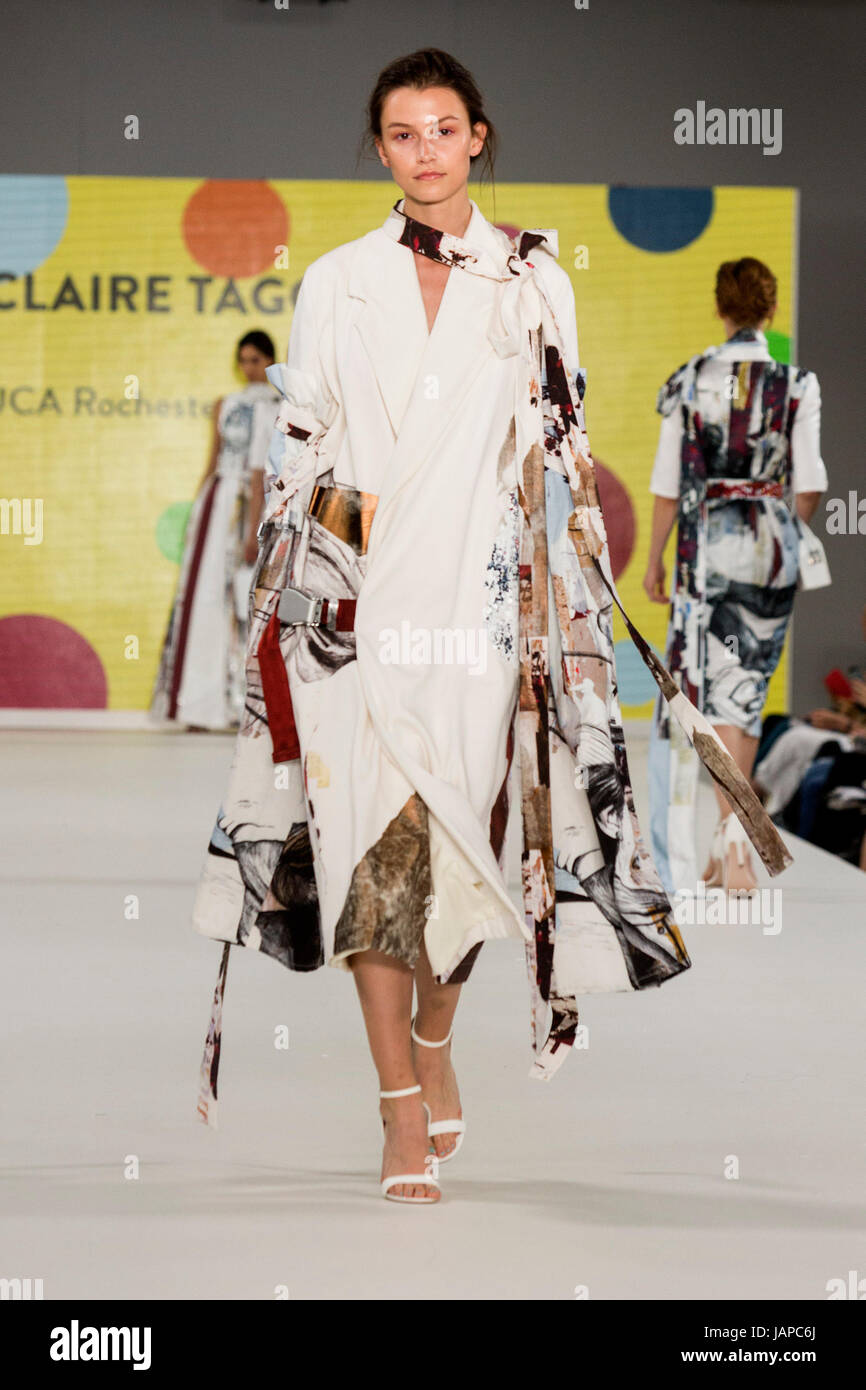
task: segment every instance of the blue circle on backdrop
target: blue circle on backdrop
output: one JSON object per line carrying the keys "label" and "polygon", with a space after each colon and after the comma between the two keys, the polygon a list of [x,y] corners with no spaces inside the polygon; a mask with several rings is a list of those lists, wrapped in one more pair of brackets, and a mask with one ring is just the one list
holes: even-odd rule
{"label": "blue circle on backdrop", "polygon": [[[632,705],[642,705],[655,698],[660,690],[631,639],[627,638],[616,642],[614,646],[619,704]],[[665,655],[650,643],[652,651],[663,661]]]}
{"label": "blue circle on backdrop", "polygon": [[52,254],[65,232],[68,216],[68,192],[66,179],[61,176],[0,175],[0,271],[19,276],[28,274],[36,269]]}
{"label": "blue circle on backdrop", "polygon": [[712,188],[621,187],[609,187],[608,198],[609,214],[616,228],[627,241],[642,250],[659,253],[677,251],[690,244],[704,232],[712,217],[714,205],[714,192]]}

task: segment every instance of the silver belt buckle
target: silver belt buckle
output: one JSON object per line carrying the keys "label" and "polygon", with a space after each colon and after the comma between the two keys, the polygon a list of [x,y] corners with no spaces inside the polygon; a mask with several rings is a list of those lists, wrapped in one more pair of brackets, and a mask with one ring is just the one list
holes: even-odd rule
{"label": "silver belt buckle", "polygon": [[305,595],[301,590],[288,586],[282,591],[277,610],[279,621],[292,625],[304,624],[319,625],[324,598]]}

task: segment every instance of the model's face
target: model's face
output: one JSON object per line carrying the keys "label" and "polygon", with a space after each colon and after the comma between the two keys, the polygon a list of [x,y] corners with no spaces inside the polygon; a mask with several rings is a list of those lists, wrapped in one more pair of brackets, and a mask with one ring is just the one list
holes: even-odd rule
{"label": "model's face", "polygon": [[249,382],[265,382],[267,378],[265,372],[266,367],[273,363],[273,358],[265,355],[251,345],[245,345],[241,350],[238,357],[238,365]]}
{"label": "model's face", "polygon": [[381,119],[382,137],[376,141],[381,160],[405,195],[417,201],[434,204],[452,197],[466,187],[470,170],[470,158],[482,150],[487,128],[483,122],[472,128],[462,99],[451,88],[435,87],[419,91],[410,87],[402,87],[390,92],[383,103]]}

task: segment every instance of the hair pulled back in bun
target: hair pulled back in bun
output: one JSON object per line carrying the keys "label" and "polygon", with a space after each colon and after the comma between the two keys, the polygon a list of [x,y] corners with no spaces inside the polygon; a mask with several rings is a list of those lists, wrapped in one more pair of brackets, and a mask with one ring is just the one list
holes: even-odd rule
{"label": "hair pulled back in bun", "polygon": [[753,257],[744,257],[739,260],[724,262],[718,269],[716,279],[716,301],[720,314],[728,318],[739,327],[754,327],[775,311],[777,299],[777,280],[765,263]]}

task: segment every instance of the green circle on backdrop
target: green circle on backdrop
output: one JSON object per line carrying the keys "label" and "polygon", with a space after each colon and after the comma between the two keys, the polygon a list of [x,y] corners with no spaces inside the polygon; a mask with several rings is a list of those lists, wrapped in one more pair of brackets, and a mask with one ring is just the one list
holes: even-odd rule
{"label": "green circle on backdrop", "polygon": [[777,361],[784,364],[790,364],[791,336],[779,332],[769,331],[766,333],[768,350],[771,356]]}
{"label": "green circle on backdrop", "polygon": [[180,564],[182,558],[185,533],[193,503],[192,500],[173,504],[164,510],[157,520],[156,529],[156,542],[161,553],[170,561]]}

